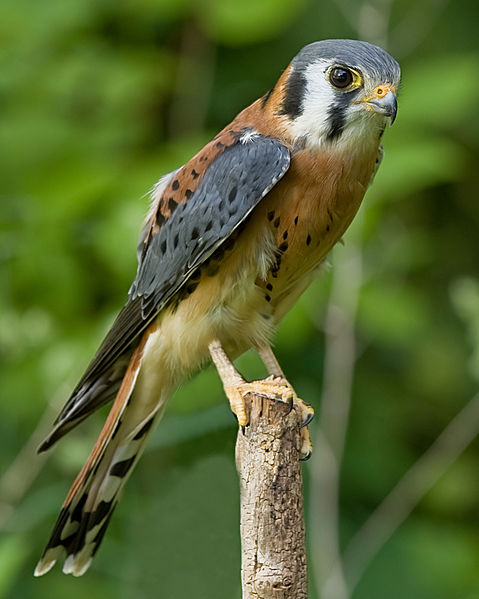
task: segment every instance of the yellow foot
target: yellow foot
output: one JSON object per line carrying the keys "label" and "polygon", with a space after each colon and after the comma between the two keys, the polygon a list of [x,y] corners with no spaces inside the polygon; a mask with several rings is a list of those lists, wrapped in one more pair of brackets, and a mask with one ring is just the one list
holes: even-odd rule
{"label": "yellow foot", "polygon": [[299,413],[301,422],[301,460],[307,460],[311,456],[312,448],[309,432],[307,426],[311,421],[314,415],[314,409],[300,398],[296,394],[293,388],[284,377],[273,375],[265,379],[249,382],[243,381],[233,386],[225,386],[225,391],[230,403],[231,409],[236,416],[239,424],[242,427],[246,426],[248,422],[245,406],[245,396],[249,393],[253,393],[260,396],[282,402],[290,405],[290,410],[294,408]]}

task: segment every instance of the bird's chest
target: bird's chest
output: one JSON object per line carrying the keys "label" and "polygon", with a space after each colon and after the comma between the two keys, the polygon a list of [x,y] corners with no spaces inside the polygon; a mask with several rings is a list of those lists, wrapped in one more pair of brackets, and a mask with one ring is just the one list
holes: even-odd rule
{"label": "bird's chest", "polygon": [[274,238],[275,258],[264,281],[258,281],[264,292],[264,300],[271,305],[278,321],[283,316],[309,284],[322,261],[334,245],[342,236],[357,212],[373,172],[377,149],[373,148],[369,154],[353,162],[338,155],[316,154],[306,151],[297,152],[293,157],[290,169],[284,178],[267,197],[261,207],[261,217],[267,224]]}

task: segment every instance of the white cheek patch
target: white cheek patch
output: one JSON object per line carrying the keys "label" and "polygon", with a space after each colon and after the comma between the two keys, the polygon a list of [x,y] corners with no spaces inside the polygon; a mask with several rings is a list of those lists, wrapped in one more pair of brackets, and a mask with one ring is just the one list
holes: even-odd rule
{"label": "white cheek patch", "polygon": [[304,72],[306,82],[302,106],[302,113],[290,122],[290,130],[293,140],[298,144],[300,139],[307,147],[316,148],[334,145],[338,149],[345,149],[351,147],[358,149],[378,143],[385,124],[385,118],[378,114],[365,110],[363,106],[358,104],[349,104],[345,112],[345,121],[344,128],[340,134],[331,139],[332,115],[331,111],[338,102],[338,91],[334,90],[328,79],[328,73],[334,61],[322,59],[310,64]]}
{"label": "white cheek patch", "polygon": [[292,136],[296,139],[306,137],[308,141],[308,145],[321,145],[321,139],[327,135],[330,125],[330,118],[329,111],[335,100],[334,92],[329,83],[326,74],[331,65],[330,61],[326,60],[319,60],[307,67],[304,74],[306,81],[306,87],[302,104],[302,114],[295,118],[291,125]]}

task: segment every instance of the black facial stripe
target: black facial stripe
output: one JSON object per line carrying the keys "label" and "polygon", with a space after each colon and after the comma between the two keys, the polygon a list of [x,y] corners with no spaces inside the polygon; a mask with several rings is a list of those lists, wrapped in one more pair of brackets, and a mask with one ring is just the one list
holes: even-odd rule
{"label": "black facial stripe", "polygon": [[329,120],[330,126],[327,135],[327,140],[331,141],[339,137],[343,131],[345,126],[346,120],[345,114],[346,110],[346,106],[338,107],[333,107],[329,111]]}
{"label": "black facial stripe", "polygon": [[328,118],[330,126],[327,135],[327,139],[331,141],[338,138],[343,131],[346,123],[346,113],[349,106],[354,99],[358,94],[360,90],[356,89],[348,92],[336,92],[335,95],[336,96],[334,104],[328,109]]}
{"label": "black facial stripe", "polygon": [[286,115],[293,119],[301,115],[303,110],[302,100],[304,96],[306,84],[306,79],[302,71],[294,69],[288,79],[285,91],[285,95],[279,114],[282,115]]}

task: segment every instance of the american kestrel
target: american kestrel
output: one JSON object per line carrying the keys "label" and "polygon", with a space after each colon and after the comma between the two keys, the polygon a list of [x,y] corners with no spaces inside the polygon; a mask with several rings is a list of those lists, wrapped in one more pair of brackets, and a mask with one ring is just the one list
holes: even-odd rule
{"label": "american kestrel", "polygon": [[[144,449],[145,442],[163,413],[167,400],[182,381],[213,358],[231,405],[241,426],[248,424],[243,398],[250,391],[292,402],[306,425],[314,411],[294,394],[269,345],[274,329],[314,278],[322,261],[350,224],[381,159],[380,141],[387,122],[393,122],[397,112],[396,93],[401,75],[398,63],[380,47],[354,40],[327,40],[309,44],[297,54],[271,91],[250,105],[181,168],[162,177],[152,190],[152,203],[138,245],[138,269],[126,303],[39,450],[44,451],[96,409],[114,399],[111,410],[91,454],[69,492],[35,574],[45,574],[65,554],[64,573],[84,574],[99,546],[122,489]],[[246,382],[231,361],[251,347],[257,350],[270,376],[262,381]],[[302,430],[303,454],[311,452],[306,426]]]}

